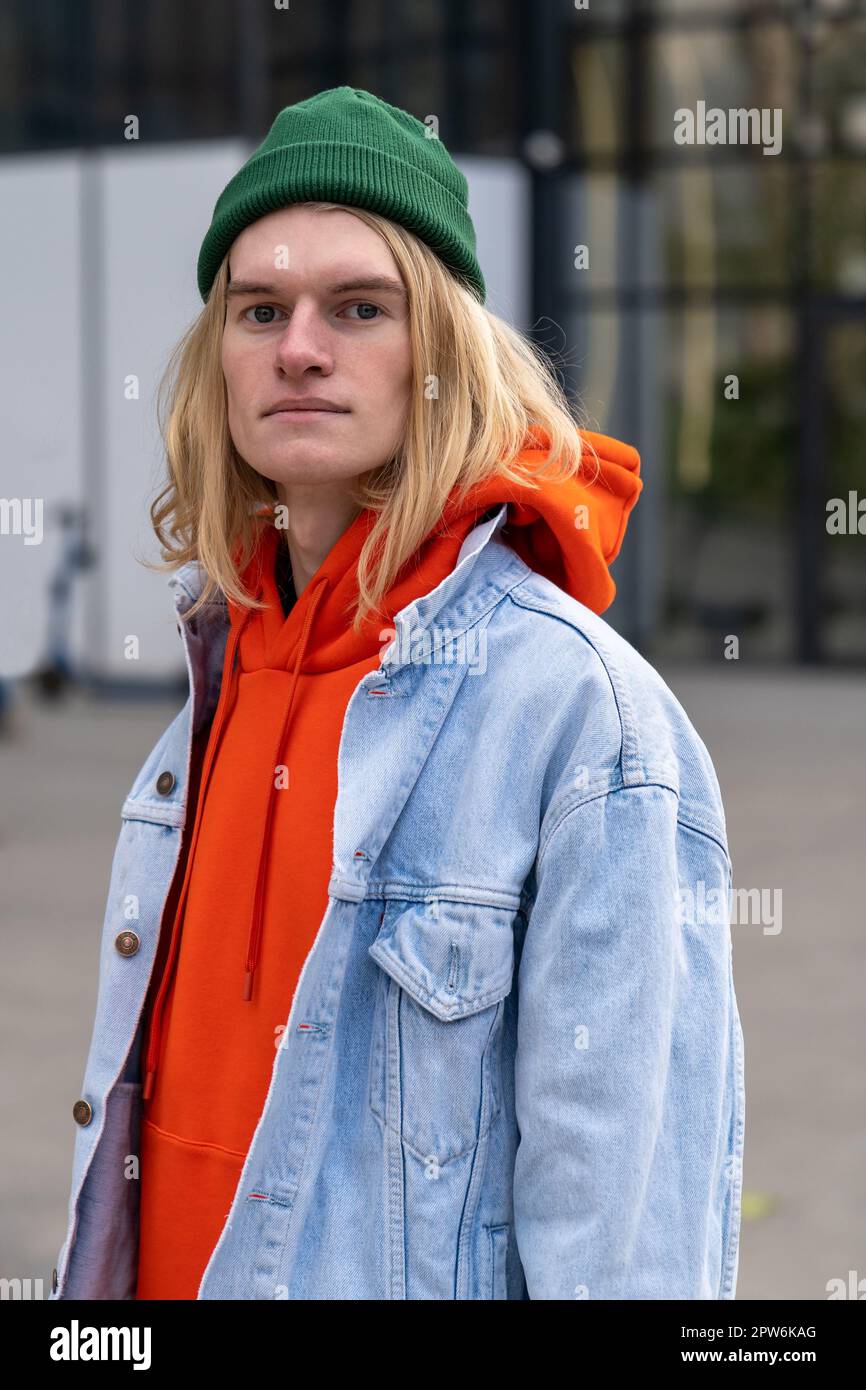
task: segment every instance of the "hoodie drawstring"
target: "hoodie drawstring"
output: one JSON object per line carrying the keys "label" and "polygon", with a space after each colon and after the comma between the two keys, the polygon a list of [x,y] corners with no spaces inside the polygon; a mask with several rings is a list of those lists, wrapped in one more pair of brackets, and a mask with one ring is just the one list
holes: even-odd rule
{"label": "hoodie drawstring", "polygon": [[[196,817],[191,839],[184,881],[174,920],[181,922],[188,891],[195,849],[201,824],[206,791],[224,729],[237,697],[239,673],[236,655],[241,635],[252,610],[247,609],[241,621],[230,632],[225,660],[231,678],[223,684],[201,778]],[[262,934],[264,881],[268,857],[266,851],[272,828],[275,786],[272,780],[258,866],[255,900],[246,953],[243,1000],[251,1000],[253,979],[259,956]],[[152,1010],[142,1100],[147,1102],[152,1096],[159,1059],[165,1004],[179,954],[180,930],[172,938],[162,977]],[[317,608],[330,582],[325,575],[316,582],[316,591],[311,597],[305,616],[293,671],[290,694],[274,758],[276,766],[286,736],[294,706],[300,668],[307,648]]]}
{"label": "hoodie drawstring", "polygon": [[[263,926],[264,890],[272,829],[276,787],[272,777],[258,864],[252,919],[249,932],[245,965],[244,984],[242,998],[246,1001],[251,1000],[254,974],[259,959]],[[316,581],[317,590],[310,600],[305,616],[297,656],[292,674],[290,694],[272,762],[273,774],[276,774],[281,752],[290,723],[294,706],[300,668],[305,654],[318,606],[330,582],[325,575]]]}

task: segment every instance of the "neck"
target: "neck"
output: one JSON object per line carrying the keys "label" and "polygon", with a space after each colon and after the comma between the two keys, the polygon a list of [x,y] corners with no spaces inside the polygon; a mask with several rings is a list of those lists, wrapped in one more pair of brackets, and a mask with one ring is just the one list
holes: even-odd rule
{"label": "neck", "polygon": [[298,598],[336,543],[361,510],[339,485],[293,485],[277,484],[278,502],[287,509],[281,518],[285,524],[278,529],[289,552],[294,589]]}

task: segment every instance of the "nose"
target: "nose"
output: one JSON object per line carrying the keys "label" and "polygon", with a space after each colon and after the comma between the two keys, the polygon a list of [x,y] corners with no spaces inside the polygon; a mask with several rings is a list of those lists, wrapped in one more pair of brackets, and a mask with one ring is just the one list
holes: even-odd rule
{"label": "nose", "polygon": [[276,342],[276,364],[289,376],[301,375],[311,367],[321,370],[326,374],[333,370],[333,355],[328,339],[327,327],[323,322],[317,308],[313,303],[298,299]]}

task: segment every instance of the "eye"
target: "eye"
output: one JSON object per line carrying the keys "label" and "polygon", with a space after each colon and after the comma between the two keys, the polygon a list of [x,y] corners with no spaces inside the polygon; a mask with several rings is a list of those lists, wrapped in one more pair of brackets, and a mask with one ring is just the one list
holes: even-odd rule
{"label": "eye", "polygon": [[[251,311],[258,316],[261,312],[266,315],[282,311],[276,310],[275,306],[267,304],[257,304],[244,311],[242,317],[246,318]],[[275,319],[271,318],[257,317],[256,322],[266,324],[272,323]]]}
{"label": "eye", "polygon": [[[272,305],[266,304],[256,304],[243,311],[242,317],[248,321],[268,325],[276,321],[274,315],[284,312]],[[371,302],[361,301],[349,306],[343,312],[347,312],[351,309],[366,310],[373,310],[375,315],[381,316],[383,312],[381,307]],[[375,322],[375,316],[365,312],[361,316],[360,321],[367,322]],[[255,315],[255,319],[250,321],[248,317],[251,312]]]}
{"label": "eye", "polygon": [[[349,309],[357,308],[358,309],[374,309],[378,315],[382,313],[381,307],[369,302],[365,302],[361,301],[349,306]],[[365,315],[361,321],[370,322],[376,321],[372,318]]]}

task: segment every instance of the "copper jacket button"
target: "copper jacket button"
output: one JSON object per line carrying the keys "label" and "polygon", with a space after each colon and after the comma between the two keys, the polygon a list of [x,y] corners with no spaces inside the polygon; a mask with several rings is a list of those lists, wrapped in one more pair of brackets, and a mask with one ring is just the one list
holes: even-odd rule
{"label": "copper jacket button", "polygon": [[115,946],[118,952],[124,956],[132,956],[140,949],[140,938],[134,931],[128,930],[124,930],[117,935],[115,939]]}
{"label": "copper jacket button", "polygon": [[156,782],[156,789],[162,795],[167,795],[171,792],[175,785],[175,779],[174,774],[170,771],[163,771],[159,776]]}
{"label": "copper jacket button", "polygon": [[73,1117],[78,1124],[83,1126],[89,1124],[92,1118],[92,1108],[89,1102],[83,1099],[78,1099],[73,1107]]}

